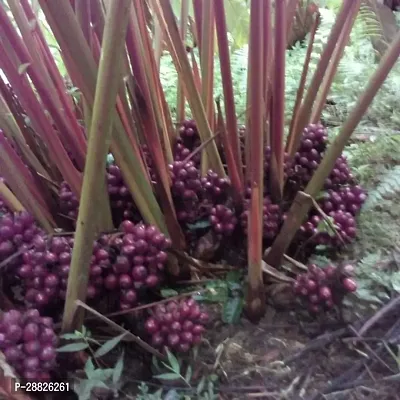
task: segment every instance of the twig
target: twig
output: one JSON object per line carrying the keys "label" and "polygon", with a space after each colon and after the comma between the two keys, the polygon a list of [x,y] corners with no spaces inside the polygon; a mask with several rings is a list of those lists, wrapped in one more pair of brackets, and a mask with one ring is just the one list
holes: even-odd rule
{"label": "twig", "polygon": [[310,199],[316,209],[322,217],[324,221],[329,227],[338,237],[342,244],[346,244],[336,227],[332,222],[328,215],[321,208],[313,197],[303,192],[302,192],[306,198]]}
{"label": "twig", "polygon": [[223,271],[238,270],[241,268],[237,267],[228,265],[222,265],[212,264],[206,263],[202,261],[189,256],[185,253],[172,249],[167,250],[179,258],[183,261],[195,267],[196,269],[201,270],[212,270]]}
{"label": "twig", "polygon": [[[172,300],[177,300],[186,297],[201,293],[210,290],[207,288],[205,289],[201,289],[194,291],[181,294],[174,296],[172,296],[162,300],[148,304],[143,305],[129,309],[112,313],[106,315],[107,318],[115,317],[132,313],[141,310],[154,307],[158,305],[166,303]],[[96,317],[88,317],[90,318],[86,318],[86,320],[94,319]]]}
{"label": "twig", "polygon": [[[393,373],[395,373],[395,372],[371,347],[368,343],[364,342],[363,343],[364,345],[369,352],[378,360],[388,369]],[[354,334],[360,338],[361,338],[359,334],[354,327],[350,326],[349,327],[349,328]]]}
{"label": "twig", "polygon": [[203,150],[211,141],[215,140],[218,135],[222,133],[220,132],[218,132],[204,142],[188,155],[183,161],[184,164],[190,161],[195,155]]}
{"label": "twig", "polygon": [[166,361],[166,357],[147,343],[137,336],[136,336],[130,332],[106,317],[81,301],[76,299],[75,304],[81,307],[95,315],[100,319],[120,332],[124,333],[128,336],[137,344],[145,350],[157,357],[165,361]]}
{"label": "twig", "polygon": [[397,307],[400,303],[400,296],[396,297],[398,298],[393,299],[388,303],[384,306],[368,320],[365,323],[361,328],[358,333],[359,336],[362,336],[373,326],[382,318],[393,309]]}
{"label": "twig", "polygon": [[14,253],[0,263],[0,269],[4,267],[13,260],[24,253],[28,250],[30,250],[33,246],[34,245],[30,245],[30,246],[24,249],[22,249]]}
{"label": "twig", "polygon": [[329,343],[333,340],[338,338],[348,333],[348,327],[342,328],[336,331],[327,333],[320,336],[315,339],[310,343],[306,347],[300,351],[290,356],[283,360],[284,364],[288,364],[300,358],[305,354],[311,351],[316,350],[324,346]]}

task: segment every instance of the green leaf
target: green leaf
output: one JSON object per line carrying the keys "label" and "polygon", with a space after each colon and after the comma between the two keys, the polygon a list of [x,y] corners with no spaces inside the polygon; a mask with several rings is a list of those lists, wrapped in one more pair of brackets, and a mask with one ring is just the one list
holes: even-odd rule
{"label": "green leaf", "polygon": [[207,220],[201,220],[203,221],[199,221],[194,224],[187,224],[188,229],[192,231],[194,230],[198,230],[207,228],[211,226],[211,223]]}
{"label": "green leaf", "polygon": [[87,337],[85,336],[90,336],[90,332],[88,332],[86,326],[83,325],[82,327],[82,331],[81,332],[82,336]]}
{"label": "green leaf", "polygon": [[175,373],[180,374],[180,366],[178,360],[173,353],[171,353],[167,348],[167,355],[170,366]]}
{"label": "green leaf", "polygon": [[243,308],[243,303],[244,305],[243,299],[239,297],[234,297],[236,298],[231,298],[225,303],[222,315],[223,322],[230,324],[233,324],[239,322],[240,318]]}
{"label": "green leaf", "polygon": [[18,68],[18,74],[22,75],[22,74],[26,72],[27,68],[32,64],[30,63],[23,63],[25,64],[21,64]]}
{"label": "green leaf", "polygon": [[180,400],[181,398],[181,396],[179,394],[175,389],[170,389],[166,394],[164,398],[164,400]]}
{"label": "green leaf", "polygon": [[233,270],[235,271],[229,271],[226,276],[226,280],[229,282],[233,282],[237,283],[240,282],[240,281],[242,277],[242,272],[238,270]]}
{"label": "green leaf", "polygon": [[84,379],[85,380],[80,380],[79,383],[75,384],[74,386],[74,390],[75,392],[78,396],[79,400],[88,400],[91,398],[91,394],[92,390],[94,387],[94,383],[92,380]]}
{"label": "green leaf", "polygon": [[179,294],[176,290],[170,289],[161,289],[160,293],[162,297],[166,298],[175,296]]}
{"label": "green leaf", "polygon": [[196,391],[197,395],[200,395],[202,392],[205,386],[206,380],[204,376],[203,376],[199,382],[197,386]]}
{"label": "green leaf", "polygon": [[112,154],[111,153],[107,155],[107,165],[110,165],[114,163],[114,158]]}
{"label": "green leaf", "polygon": [[79,342],[75,343],[72,343],[61,347],[57,349],[57,352],[77,352],[88,348],[89,346],[87,343]]}
{"label": "green leaf", "polygon": [[156,375],[155,378],[163,380],[175,380],[180,379],[180,375],[175,373],[162,373],[164,374]]}
{"label": "green leaf", "polygon": [[108,353],[109,352],[120,343],[121,340],[125,337],[127,333],[126,332],[122,334],[109,340],[102,345],[95,353],[95,357],[101,357]]}
{"label": "green leaf", "polygon": [[61,339],[71,340],[74,340],[81,339],[82,336],[80,335],[75,334],[77,333],[67,333],[60,336]]}
{"label": "green leaf", "polygon": [[105,369],[99,368],[92,373],[92,379],[104,382],[112,378],[114,370],[110,368]]}
{"label": "green leaf", "polygon": [[185,380],[188,382],[190,382],[192,375],[192,367],[189,365],[186,372],[185,376]]}
{"label": "green leaf", "polygon": [[114,368],[113,373],[112,380],[115,385],[119,382],[122,375],[124,364],[124,353],[123,351],[117,362]]}
{"label": "green leaf", "polygon": [[93,376],[93,373],[95,370],[94,364],[93,363],[92,358],[89,358],[86,363],[85,366],[84,370],[86,374],[86,375],[90,380]]}

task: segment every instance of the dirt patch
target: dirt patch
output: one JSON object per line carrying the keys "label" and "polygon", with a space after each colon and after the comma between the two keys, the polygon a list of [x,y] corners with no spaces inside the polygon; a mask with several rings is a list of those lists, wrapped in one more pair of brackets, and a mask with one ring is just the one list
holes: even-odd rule
{"label": "dirt patch", "polygon": [[[271,317],[264,318],[257,326],[244,319],[235,327],[222,326],[213,330],[208,344],[204,345],[201,351],[200,362],[208,368],[208,372],[215,371],[221,377],[220,398],[231,399],[259,398],[264,399],[307,399],[311,400],[324,399],[399,399],[400,382],[396,378],[396,374],[400,372],[393,357],[377,339],[383,339],[394,322],[398,325],[397,316],[391,316],[381,322],[368,333],[368,339],[357,342],[351,339],[356,337],[357,328],[363,326],[363,321],[355,321],[351,324],[338,324],[331,321],[322,323],[300,321],[290,312],[280,312]],[[400,333],[399,325],[387,339],[395,342]],[[371,339],[372,344],[367,343]]]}

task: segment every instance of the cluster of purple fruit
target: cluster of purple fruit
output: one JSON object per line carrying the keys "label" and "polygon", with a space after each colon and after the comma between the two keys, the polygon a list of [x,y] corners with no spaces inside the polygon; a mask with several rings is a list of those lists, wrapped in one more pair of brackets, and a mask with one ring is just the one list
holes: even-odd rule
{"label": "cluster of purple fruit", "polygon": [[335,188],[341,185],[345,185],[353,183],[354,179],[349,166],[347,160],[345,156],[341,155],[335,162],[334,168],[332,170],[329,176],[325,181],[324,185],[325,189],[330,189]]}
{"label": "cluster of purple fruit", "polygon": [[23,287],[25,291],[24,299],[29,306],[41,309],[60,300],[65,300],[67,283],[71,259],[73,242],[73,238],[61,237],[53,237],[48,239],[43,235],[36,235],[32,242],[33,248],[24,253],[22,257],[23,262],[18,269],[18,276],[22,279]]}
{"label": "cluster of purple fruit", "polygon": [[319,215],[314,215],[300,227],[300,235],[311,244],[338,247],[342,246],[351,242],[356,238],[356,221],[353,215],[345,211],[339,210],[337,211],[331,211],[328,215],[335,229],[326,221],[326,229],[321,230],[320,228],[323,221],[323,217]]}
{"label": "cluster of purple fruit", "polygon": [[7,213],[1,216],[0,217],[0,262],[15,253],[16,251],[21,250],[28,249],[36,235],[42,232],[36,224],[34,219],[26,210],[18,213]]}
{"label": "cluster of purple fruit", "polygon": [[[283,220],[282,212],[278,204],[274,204],[271,199],[267,194],[263,200],[263,238],[270,241],[275,238],[279,231],[281,224]],[[248,218],[250,206],[250,200],[246,199],[244,202],[244,210],[240,217],[241,221],[241,224],[246,235],[248,234]]]}
{"label": "cluster of purple fruit", "polygon": [[78,215],[79,200],[73,192],[72,192],[70,187],[66,181],[61,183],[59,193],[59,204],[61,213],[65,215],[75,221],[77,219]]}
{"label": "cluster of purple fruit", "polygon": [[238,222],[237,218],[233,209],[221,204],[219,204],[211,209],[211,214],[209,218],[211,225],[213,229],[217,235],[231,236]]}
{"label": "cluster of purple fruit", "polygon": [[296,280],[293,285],[294,294],[300,298],[301,302],[307,304],[309,312],[315,314],[332,309],[336,305],[340,305],[343,299],[346,294],[357,290],[357,284],[351,277],[354,273],[354,268],[351,264],[340,267],[329,265],[322,269],[313,264],[308,265],[308,272],[298,275]]}
{"label": "cluster of purple fruit", "polygon": [[[201,145],[201,141],[200,138],[195,121],[193,120],[184,120],[179,128],[179,136],[175,143],[174,148],[174,161],[184,161],[195,149]],[[193,157],[192,160],[195,166],[198,167],[200,166],[201,156],[201,152],[197,152]]]}
{"label": "cluster of purple fruit", "polygon": [[331,189],[325,192],[323,197],[321,197],[318,202],[324,212],[328,214],[333,211],[338,211],[340,210],[348,212],[355,216],[359,212],[367,197],[366,191],[362,187],[358,185],[352,186],[345,186],[340,188],[336,190]]}
{"label": "cluster of purple fruit", "polygon": [[[138,218],[138,212],[128,188],[124,182],[121,170],[116,164],[110,164],[107,168],[107,188],[110,199],[110,203],[114,221],[118,225],[123,219],[130,219],[134,220]],[[78,215],[79,200],[71,190],[70,186],[66,182],[62,182],[59,191],[59,204],[61,212],[68,217],[75,221]]]}
{"label": "cluster of purple fruit", "polygon": [[189,351],[191,347],[201,342],[201,336],[205,331],[205,326],[209,319],[208,314],[202,310],[195,300],[191,298],[178,301],[172,300],[166,303],[157,305],[149,318],[145,321],[145,328],[148,334],[151,335],[151,342],[153,346],[159,349],[166,347],[173,351],[184,352]]}
{"label": "cluster of purple fruit", "polygon": [[327,144],[328,139],[327,130],[320,124],[310,124],[304,129],[299,148],[295,155],[293,167],[291,173],[291,180],[296,182],[300,187],[304,187],[310,180],[314,172],[318,167],[320,163]]}
{"label": "cluster of purple fruit", "polygon": [[192,151],[197,147],[200,145],[200,137],[197,129],[196,122],[193,120],[186,120],[184,121],[183,121],[179,129],[179,134],[181,141],[181,142],[185,147],[191,151]]}
{"label": "cluster of purple fruit", "polygon": [[[153,226],[147,226],[143,224],[134,224],[126,219],[121,225],[122,233],[114,237],[105,235],[95,242],[91,261],[87,294],[88,299],[95,299],[105,292],[118,292],[120,296],[120,309],[127,309],[135,305],[138,299],[137,289],[142,288],[152,288],[159,284],[167,257],[164,251],[170,245],[170,241]],[[37,235],[33,240],[33,248],[23,253],[23,263],[18,270],[18,275],[22,279],[25,292],[25,300],[31,306],[42,308],[56,303],[65,299],[73,247],[73,238],[61,237],[53,237],[48,239],[43,235]]]}
{"label": "cluster of purple fruit", "polygon": [[171,179],[172,181],[172,192],[176,203],[178,220],[182,222],[194,222],[197,218],[199,205],[201,201],[203,192],[202,182],[200,172],[196,167],[193,161],[185,163],[181,161],[175,161],[174,163],[169,165]]}
{"label": "cluster of purple fruit", "polygon": [[137,215],[137,210],[132,197],[128,188],[125,184],[123,178],[121,169],[115,164],[110,164],[107,168],[107,175],[108,191],[110,198],[110,203],[113,213],[114,221],[118,224],[125,219],[134,219]]}
{"label": "cluster of purple fruit", "polygon": [[124,235],[115,237],[111,241],[111,246],[110,251],[113,261],[111,264],[112,268],[104,279],[104,285],[107,290],[120,290],[120,309],[128,309],[135,305],[138,297],[137,290],[143,288],[154,288],[160,284],[167,259],[167,253],[164,251],[171,246],[171,241],[167,238],[153,225],[135,224],[128,220],[124,220],[120,227]]}
{"label": "cluster of purple fruit", "polygon": [[16,310],[11,310],[3,314],[0,318],[0,349],[4,354],[7,361],[15,370],[20,376],[27,380],[34,381],[49,381],[56,364],[56,348],[58,340],[53,328],[53,322],[51,318],[45,317],[41,317],[38,310],[30,309],[23,313]]}

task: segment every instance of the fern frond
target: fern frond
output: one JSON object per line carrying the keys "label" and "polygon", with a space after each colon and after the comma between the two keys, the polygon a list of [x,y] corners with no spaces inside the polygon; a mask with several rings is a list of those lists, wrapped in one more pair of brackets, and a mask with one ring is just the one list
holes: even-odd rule
{"label": "fern frond", "polygon": [[382,202],[387,199],[400,198],[400,166],[396,166],[388,171],[386,175],[382,177],[381,182],[376,189],[370,192],[367,200],[364,206],[364,210],[369,210],[376,207]]}

